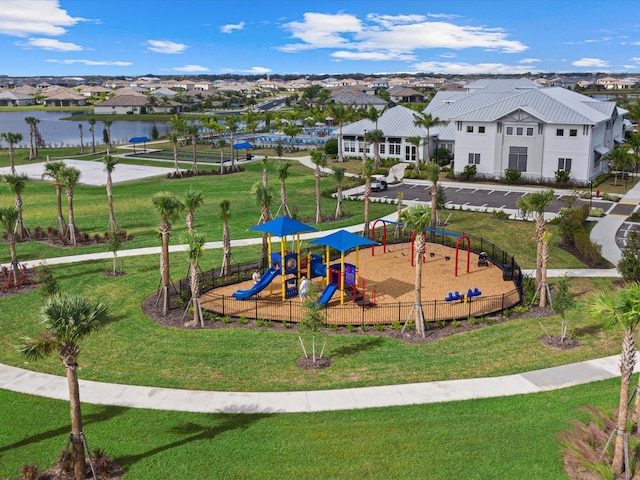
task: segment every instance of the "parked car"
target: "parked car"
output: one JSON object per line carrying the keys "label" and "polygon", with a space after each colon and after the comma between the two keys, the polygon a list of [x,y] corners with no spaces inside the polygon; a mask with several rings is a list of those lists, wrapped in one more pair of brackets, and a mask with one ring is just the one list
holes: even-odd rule
{"label": "parked car", "polygon": [[371,189],[372,191],[377,192],[387,190],[388,186],[387,182],[386,181],[386,177],[383,175],[373,175],[371,182]]}

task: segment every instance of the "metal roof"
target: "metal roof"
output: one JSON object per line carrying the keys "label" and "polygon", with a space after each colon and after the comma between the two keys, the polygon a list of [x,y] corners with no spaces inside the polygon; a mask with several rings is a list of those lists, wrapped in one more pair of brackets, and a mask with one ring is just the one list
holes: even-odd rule
{"label": "metal roof", "polygon": [[[396,106],[384,111],[378,120],[377,128],[381,130],[386,137],[406,137],[415,136],[424,137],[426,134],[426,129],[414,125],[415,116],[417,112],[409,108],[402,106]],[[368,119],[364,119],[342,127],[342,135],[361,135],[365,130],[369,131],[376,128],[376,123]]]}

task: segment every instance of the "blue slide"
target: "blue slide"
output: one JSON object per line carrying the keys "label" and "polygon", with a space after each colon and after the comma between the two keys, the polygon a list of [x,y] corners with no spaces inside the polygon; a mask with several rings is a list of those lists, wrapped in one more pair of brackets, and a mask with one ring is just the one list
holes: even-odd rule
{"label": "blue slide", "polygon": [[333,295],[337,289],[339,284],[335,283],[329,283],[325,288],[320,296],[318,300],[318,304],[323,305],[327,305]]}
{"label": "blue slide", "polygon": [[248,298],[259,293],[271,283],[276,276],[280,274],[280,269],[271,268],[263,274],[261,278],[251,289],[241,289],[234,292],[232,296],[237,300],[243,300]]}

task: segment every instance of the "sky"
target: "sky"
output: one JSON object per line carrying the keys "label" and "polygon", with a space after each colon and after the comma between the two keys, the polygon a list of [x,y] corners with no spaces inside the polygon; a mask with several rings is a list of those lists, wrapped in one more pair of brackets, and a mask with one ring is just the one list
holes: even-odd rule
{"label": "sky", "polygon": [[436,75],[556,73],[573,72],[640,73],[640,0],[367,0],[271,0],[0,0],[0,76],[118,76],[226,74],[267,76],[273,74],[365,74],[420,73]]}

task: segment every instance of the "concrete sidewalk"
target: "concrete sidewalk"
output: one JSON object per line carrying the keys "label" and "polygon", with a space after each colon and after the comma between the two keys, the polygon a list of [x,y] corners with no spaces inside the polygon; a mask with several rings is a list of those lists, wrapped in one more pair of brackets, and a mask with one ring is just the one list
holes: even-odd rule
{"label": "concrete sidewalk", "polygon": [[[618,366],[619,356],[612,356],[547,369],[505,376],[396,385],[315,391],[285,392],[231,392],[184,390],[167,388],[135,386],[79,380],[83,403],[161,410],[232,414],[239,413],[300,413],[385,407],[458,401],[544,392],[616,377],[620,375]],[[68,400],[68,386],[66,377],[34,372],[0,364],[0,388],[7,390],[62,400]]]}

